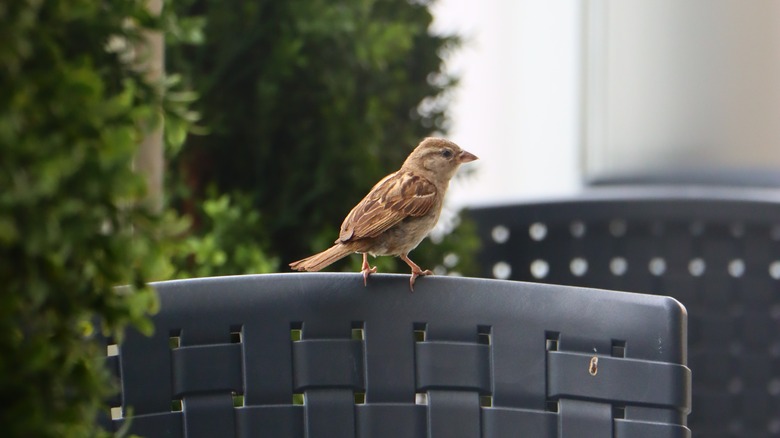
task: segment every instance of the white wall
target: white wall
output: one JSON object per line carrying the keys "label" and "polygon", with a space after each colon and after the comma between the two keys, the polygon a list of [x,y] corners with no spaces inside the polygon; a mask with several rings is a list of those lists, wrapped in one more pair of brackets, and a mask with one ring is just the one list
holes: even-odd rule
{"label": "white wall", "polygon": [[454,181],[449,198],[452,206],[461,207],[567,194],[580,188],[584,178],[660,172],[673,168],[728,168],[780,169],[780,0],[438,0],[434,8],[434,31],[464,34],[467,43],[449,62],[449,69],[462,77],[451,111],[453,124],[449,137],[480,157],[473,177]]}
{"label": "white wall", "polygon": [[455,179],[447,197],[454,207],[491,204],[531,197],[541,197],[572,192],[579,188],[581,179],[579,150],[580,132],[579,105],[581,29],[579,0],[498,0],[486,1],[464,0],[439,0],[434,7],[434,30],[444,33],[455,32],[466,37],[465,45],[449,61],[448,68],[462,78],[451,109],[452,123],[449,138],[481,158],[474,163],[475,173],[467,178]]}
{"label": "white wall", "polygon": [[594,177],[614,174],[658,172],[670,167],[689,168],[780,168],[780,0],[590,0],[587,12],[591,25],[587,33],[591,37],[587,51],[587,74],[585,126],[586,172]]}

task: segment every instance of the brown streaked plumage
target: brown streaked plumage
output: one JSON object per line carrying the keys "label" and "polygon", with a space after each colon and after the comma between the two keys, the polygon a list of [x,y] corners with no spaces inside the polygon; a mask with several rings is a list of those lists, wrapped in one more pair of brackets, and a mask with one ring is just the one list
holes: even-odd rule
{"label": "brown streaked plumage", "polygon": [[318,271],[352,253],[363,253],[362,271],[365,285],[370,274],[376,272],[376,268],[369,265],[367,255],[389,255],[399,257],[410,266],[412,273],[409,284],[412,290],[417,277],[432,274],[428,269],[424,271],[409,258],[408,254],[426,237],[438,220],[449,183],[460,165],[478,159],[472,154],[463,150],[453,142],[440,138],[426,138],[412,152],[399,170],[383,178],[371,190],[348,214],[341,226],[339,236],[332,247],[322,252],[289,264],[294,271]]}

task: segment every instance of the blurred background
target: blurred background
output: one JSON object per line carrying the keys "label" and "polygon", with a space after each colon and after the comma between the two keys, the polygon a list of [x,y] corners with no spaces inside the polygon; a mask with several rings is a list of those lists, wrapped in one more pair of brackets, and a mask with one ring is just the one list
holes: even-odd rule
{"label": "blurred background", "polygon": [[[481,157],[453,182],[444,219],[434,234],[435,246],[426,242],[416,254],[424,264],[436,266],[438,272],[474,273],[469,254],[478,244],[456,214],[462,208],[571,194],[588,185],[647,182],[775,186],[778,161],[772,142],[780,135],[775,121],[780,113],[777,81],[780,56],[777,34],[778,7],[772,2],[739,3],[729,0],[672,2],[615,1],[605,0],[548,2],[529,0],[478,5],[464,0],[404,3],[400,5],[300,2],[287,7],[235,5],[229,7],[191,0],[176,3],[178,31],[168,33],[166,68],[198,96],[192,105],[200,117],[178,147],[169,148],[167,199],[192,222],[191,237],[220,233],[219,245],[192,237],[188,256],[175,259],[179,276],[278,270],[293,260],[326,247],[333,239],[336,225],[374,182],[396,167],[421,136],[445,135]],[[228,226],[221,209],[252,210],[257,222],[236,234],[229,230],[244,227],[246,214]],[[393,259],[380,259],[380,271],[400,268]],[[258,23],[278,16],[272,31]],[[358,266],[355,260],[336,267],[350,270]],[[185,126],[167,122],[169,134]]]}
{"label": "blurred background", "polygon": [[530,1],[496,2],[476,5],[466,0],[441,0],[434,5],[434,29],[463,35],[465,44],[447,60],[447,69],[461,78],[450,107],[451,137],[482,157],[473,181],[455,186],[453,201],[460,205],[479,205],[568,194],[592,182],[687,182],[774,186],[778,183],[780,123],[780,5],[771,1],[693,0],[681,1],[601,0],[548,2]]}
{"label": "blurred background", "polygon": [[451,120],[450,137],[479,156],[481,160],[472,165],[477,169],[472,179],[455,181],[450,197],[453,204],[460,206],[507,202],[523,198],[569,193],[580,187],[582,183],[580,118],[581,114],[583,22],[584,2],[576,1],[551,2],[531,1],[494,2],[479,4],[465,0],[442,0],[434,4],[434,31],[460,34],[464,41],[460,49],[447,58],[447,70],[461,79],[449,107]]}
{"label": "blurred background", "polygon": [[[106,372],[94,364],[95,345],[86,341],[97,332],[119,337],[127,323],[148,333],[157,298],[145,285],[149,280],[287,271],[288,263],[330,246],[345,215],[381,177],[396,169],[421,138],[430,135],[446,136],[481,158],[453,181],[445,215],[435,232],[411,256],[419,264],[440,274],[475,275],[479,242],[474,221],[459,216],[460,209],[569,195],[595,184],[682,183],[778,187],[780,162],[780,3],[774,1],[700,0],[523,0],[480,2],[465,0],[256,0],[136,0],[120,2],[74,1],[56,6],[46,1],[16,2],[0,8],[0,256],[0,279],[9,292],[0,296],[0,399],[19,407],[0,415],[13,436],[88,436],[90,421],[108,391]],[[387,257],[377,259],[380,272],[406,272],[406,267]],[[357,256],[331,269],[353,271],[360,268]],[[113,287],[128,284],[135,287],[118,296]]]}

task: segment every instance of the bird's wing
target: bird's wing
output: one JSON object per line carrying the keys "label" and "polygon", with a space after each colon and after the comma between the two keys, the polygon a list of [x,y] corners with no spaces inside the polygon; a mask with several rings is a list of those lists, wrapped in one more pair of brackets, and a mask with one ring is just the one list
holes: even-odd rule
{"label": "bird's wing", "polygon": [[408,172],[400,171],[389,175],[376,184],[368,194],[348,215],[341,226],[338,242],[345,242],[356,239],[376,237],[406,218],[412,216],[422,216],[429,212],[436,202],[437,196],[436,186],[424,177]]}

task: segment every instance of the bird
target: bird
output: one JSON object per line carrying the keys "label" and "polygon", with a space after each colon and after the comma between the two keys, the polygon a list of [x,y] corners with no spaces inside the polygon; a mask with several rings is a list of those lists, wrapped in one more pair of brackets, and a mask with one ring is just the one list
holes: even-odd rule
{"label": "bird", "polygon": [[363,255],[362,271],[364,286],[367,286],[369,275],[375,273],[377,269],[369,265],[368,256],[397,256],[411,268],[410,289],[413,293],[416,278],[434,274],[429,270],[423,270],[409,258],[409,254],[429,233],[437,223],[449,183],[461,164],[478,160],[477,156],[460,148],[457,144],[444,138],[428,137],[422,140],[406,159],[399,170],[386,176],[373,186],[369,192],[347,215],[340,228],[339,236],[331,247],[317,254],[289,264],[292,269],[298,271],[319,271],[350,254],[358,253]]}

